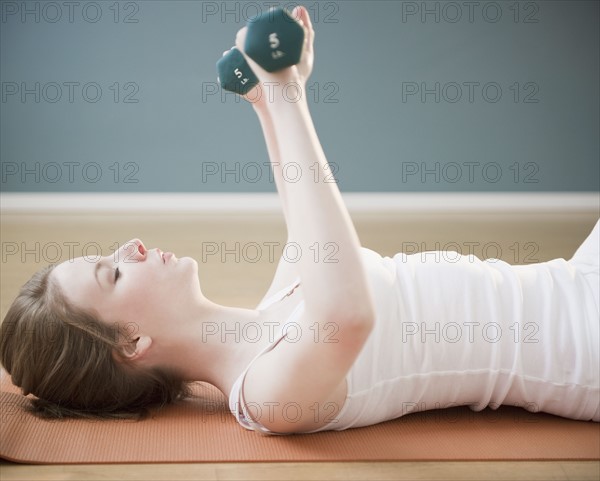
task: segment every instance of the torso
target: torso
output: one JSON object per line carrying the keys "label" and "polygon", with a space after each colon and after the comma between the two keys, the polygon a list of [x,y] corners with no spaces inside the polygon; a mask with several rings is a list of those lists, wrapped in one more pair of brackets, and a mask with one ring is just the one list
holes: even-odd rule
{"label": "torso", "polygon": [[[301,422],[270,428],[277,432],[309,432],[324,428],[337,430],[370,425],[418,411],[449,406],[468,405],[474,410],[505,404],[527,407],[575,419],[598,421],[598,304],[587,279],[597,275],[597,262],[574,273],[575,265],[563,259],[532,265],[512,266],[494,259],[483,261],[468,256],[442,262],[434,258],[426,263],[420,255],[400,255],[383,258],[373,251],[362,249],[377,312],[377,321],[372,333],[344,380],[337,386],[319,411],[308,409]],[[253,362],[246,377],[247,385],[258,387],[284,363],[288,342],[284,339]],[[285,322],[304,298],[301,285],[291,295],[275,300],[264,309],[264,321]],[[336,415],[340,421],[327,426]]]}

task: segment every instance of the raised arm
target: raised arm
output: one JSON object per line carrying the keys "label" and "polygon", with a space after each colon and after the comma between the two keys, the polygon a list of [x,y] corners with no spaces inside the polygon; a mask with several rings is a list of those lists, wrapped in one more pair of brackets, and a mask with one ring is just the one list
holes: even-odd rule
{"label": "raised arm", "polygon": [[[267,87],[261,84],[243,96],[251,102],[260,122],[266,145],[270,161],[273,176],[282,207],[285,219],[288,219],[288,200],[286,197],[285,178],[282,167],[280,149],[277,140],[272,117],[267,105],[268,97]],[[298,270],[295,263],[286,262],[286,258],[283,254],[278,262],[275,274],[267,291],[264,295],[263,299],[269,298],[274,293],[291,284],[298,276]],[[312,65],[304,64],[305,79],[309,77],[312,69]],[[290,242],[288,230],[287,234],[286,245]],[[224,55],[228,54],[229,50],[222,54]]]}
{"label": "raised arm", "polygon": [[[301,14],[307,35],[301,63],[276,74],[267,73],[246,56],[247,61],[264,86],[269,86],[271,95],[254,104],[263,128],[279,193],[282,199],[289,240],[301,248],[300,259],[292,265],[302,280],[305,308],[297,322],[304,328],[301,338],[256,360],[242,387],[246,402],[269,408],[271,415],[256,420],[275,432],[305,432],[319,427],[324,419],[332,415],[331,406],[341,409],[346,391],[345,378],[372,330],[375,313],[372,299],[361,257],[359,239],[336,183],[327,181],[331,172],[311,118],[305,95],[297,102],[287,101],[283,90],[293,82],[305,93],[306,81],[311,70],[313,57],[312,42],[314,33],[305,8]],[[290,423],[283,409],[290,403],[300,407],[301,418]],[[301,175],[292,180],[281,175],[289,165],[290,171],[300,170]],[[241,29],[237,39],[237,48],[243,52],[245,29]],[[283,257],[283,266],[290,266]],[[278,272],[286,269],[280,264]]]}
{"label": "raised arm", "polygon": [[[281,203],[285,219],[288,219],[288,205],[289,201],[286,197],[285,180],[281,164],[281,156],[275,133],[272,119],[268,111],[255,104],[256,109],[265,139],[272,169],[273,176]],[[275,272],[268,289],[263,296],[263,300],[268,298],[285,287],[288,286],[298,278],[299,273],[295,263],[287,262],[285,249],[281,256],[278,260]],[[287,231],[286,245],[290,245],[289,231]]]}
{"label": "raised arm", "polygon": [[[331,171],[315,130],[306,99],[306,82],[312,70],[314,32],[307,12],[304,8],[300,15],[305,25],[307,35],[301,63],[276,74],[268,74],[250,59],[245,57],[264,87],[260,101],[253,103],[262,126],[273,168],[276,185],[282,201],[288,233],[288,241],[300,245],[301,255],[295,265],[303,284],[307,310],[324,320],[335,319],[337,323],[359,323],[370,324],[374,312],[360,255],[360,244],[357,234],[336,183],[331,181]],[[285,89],[294,83],[303,92],[298,102],[287,101]],[[237,47],[242,53],[246,28],[238,32]],[[286,178],[281,174],[286,171],[300,174]]]}

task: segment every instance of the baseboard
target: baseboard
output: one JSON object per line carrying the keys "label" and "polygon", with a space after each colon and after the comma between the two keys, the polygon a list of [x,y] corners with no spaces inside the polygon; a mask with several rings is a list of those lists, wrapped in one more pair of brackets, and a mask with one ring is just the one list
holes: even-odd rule
{"label": "baseboard", "polygon": [[[1,193],[0,198],[0,214],[33,213],[87,213],[145,213],[149,214],[174,212],[189,213],[273,213],[281,211],[281,205],[276,193]],[[390,192],[384,193],[361,192],[341,194],[350,213],[387,212],[528,212],[581,212],[600,213],[600,192],[552,192],[530,193],[499,192],[449,193],[445,192],[401,193]]]}

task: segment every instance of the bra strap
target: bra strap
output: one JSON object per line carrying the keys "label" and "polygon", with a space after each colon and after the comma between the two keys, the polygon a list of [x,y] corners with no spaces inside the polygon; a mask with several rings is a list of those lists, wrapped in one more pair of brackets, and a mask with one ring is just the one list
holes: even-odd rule
{"label": "bra strap", "polygon": [[287,295],[300,284],[300,277],[297,277],[294,282],[294,283],[278,291],[260,303],[257,308],[258,310],[266,308],[278,301],[282,300]]}

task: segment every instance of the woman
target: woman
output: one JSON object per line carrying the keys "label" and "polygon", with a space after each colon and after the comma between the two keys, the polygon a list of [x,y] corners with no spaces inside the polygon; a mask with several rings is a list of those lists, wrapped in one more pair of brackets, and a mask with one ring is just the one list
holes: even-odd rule
{"label": "woman", "polygon": [[[262,433],[281,434],[338,430],[369,425],[418,411],[465,404],[476,410],[508,404],[582,420],[600,421],[598,314],[598,224],[570,261],[561,260],[516,267],[494,259],[482,261],[473,256],[430,256],[398,254],[390,259],[362,247],[335,183],[313,181],[315,165],[326,180],[329,167],[312,124],[305,97],[296,102],[286,101],[284,90],[293,82],[303,90],[312,71],[314,30],[305,7],[292,12],[305,27],[306,37],[301,63],[278,73],[268,73],[247,59],[262,83],[270,82],[270,96],[258,88],[247,94],[262,126],[288,228],[288,239],[307,253],[293,264],[282,257],[269,290],[255,310],[218,305],[205,297],[198,282],[196,261],[146,247],[138,238],[130,241],[114,254],[92,263],[81,257],[38,272],[24,287],[3,321],[0,345],[0,361],[24,392],[35,394],[34,411],[47,416],[124,416],[186,396],[188,381],[210,382],[228,397],[230,409],[242,426]],[[282,172],[291,162],[308,174],[293,182],[285,182]],[[314,246],[334,246],[335,255],[314,257]],[[242,52],[246,29],[241,29],[235,42]]]}

